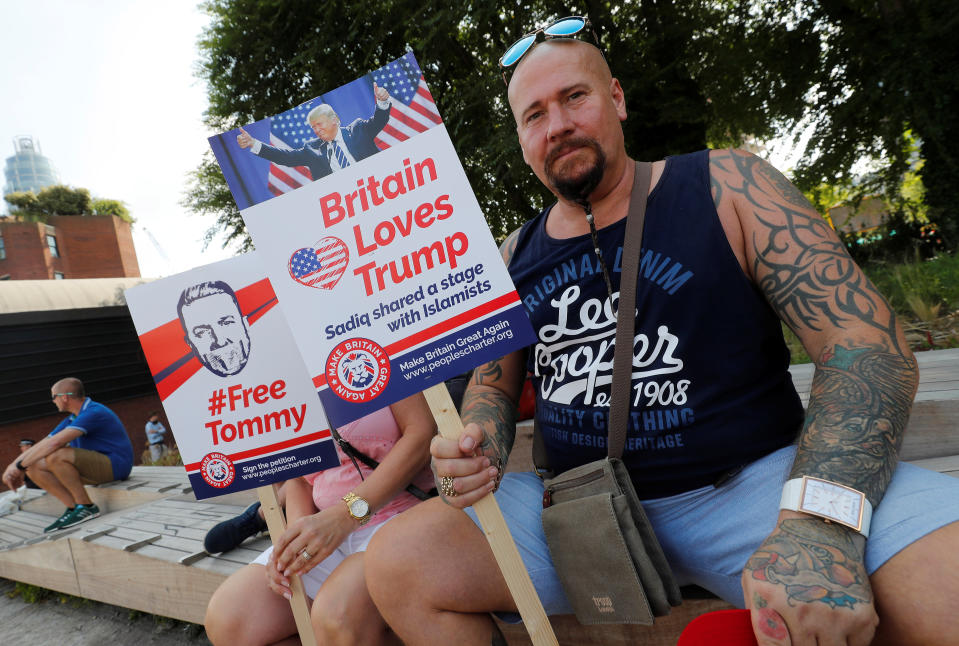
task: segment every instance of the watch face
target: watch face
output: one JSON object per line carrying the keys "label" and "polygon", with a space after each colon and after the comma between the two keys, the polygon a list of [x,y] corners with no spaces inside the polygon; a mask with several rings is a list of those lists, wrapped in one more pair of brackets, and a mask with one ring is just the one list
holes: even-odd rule
{"label": "watch face", "polygon": [[369,504],[364,499],[354,499],[349,506],[351,512],[354,517],[361,518],[365,517],[369,512]]}
{"label": "watch face", "polygon": [[854,528],[858,528],[861,522],[862,502],[862,495],[843,486],[811,478],[806,478],[799,510],[808,512],[831,519]]}

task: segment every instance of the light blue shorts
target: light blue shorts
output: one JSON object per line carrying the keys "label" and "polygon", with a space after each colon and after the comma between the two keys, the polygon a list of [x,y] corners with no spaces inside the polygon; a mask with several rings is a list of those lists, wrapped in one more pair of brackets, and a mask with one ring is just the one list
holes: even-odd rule
{"label": "light blue shorts", "polygon": [[[643,501],[644,508],[656,532],[679,585],[697,585],[738,607],[744,607],[740,576],[747,560],[774,528],[782,489],[793,463],[796,447],[791,446],[779,450],[751,464],[720,487],[708,486],[669,497]],[[867,571],[870,575],[900,550],[927,534],[959,519],[959,479],[907,464],[900,463],[881,503],[875,510],[865,555]],[[507,473],[495,495],[547,614],[568,614],[572,612],[552,565],[541,522],[543,483],[534,473]],[[473,520],[478,522],[472,509],[467,509]]]}

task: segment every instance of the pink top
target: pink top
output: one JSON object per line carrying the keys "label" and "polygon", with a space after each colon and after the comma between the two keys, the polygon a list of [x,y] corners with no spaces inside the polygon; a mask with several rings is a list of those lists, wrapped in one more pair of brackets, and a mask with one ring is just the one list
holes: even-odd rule
{"label": "pink top", "polygon": [[[391,410],[388,406],[337,429],[341,436],[360,451],[378,462],[382,461],[401,435]],[[343,504],[342,497],[357,487],[361,481],[360,476],[349,457],[344,455],[337,444],[336,448],[341,465],[303,477],[313,486],[313,500],[318,510]],[[371,517],[371,523],[379,523],[421,502],[404,489]],[[432,472],[428,464],[413,480],[413,484],[427,492],[434,487]],[[357,459],[365,479],[373,471]]]}

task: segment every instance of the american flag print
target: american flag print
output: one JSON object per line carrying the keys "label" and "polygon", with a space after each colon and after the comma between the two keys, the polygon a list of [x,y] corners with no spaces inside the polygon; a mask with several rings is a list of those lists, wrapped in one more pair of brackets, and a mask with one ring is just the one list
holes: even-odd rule
{"label": "american flag print", "polygon": [[288,266],[291,278],[306,286],[323,289],[332,289],[339,281],[348,266],[349,258],[349,250],[343,241],[335,237],[329,236],[321,239],[312,246],[298,249],[291,255]]}
{"label": "american flag print", "polygon": [[[412,52],[371,73],[372,80],[379,86],[388,90],[390,94],[390,118],[380,133],[374,140],[380,150],[384,150],[442,123],[438,110]],[[323,103],[322,98],[317,98],[271,118],[269,145],[282,150],[300,149],[316,139],[316,135],[307,123],[307,115],[314,107]],[[269,163],[268,189],[275,196],[292,191],[313,181],[310,171],[306,166],[292,167]],[[315,153],[323,154],[324,147],[320,147]]]}
{"label": "american flag print", "polygon": [[391,100],[390,119],[375,141],[381,150],[388,148],[442,123],[438,110],[412,52],[411,52],[370,74],[378,86],[386,88],[390,94]]}
{"label": "american flag print", "polygon": [[[298,149],[316,139],[316,135],[305,119],[311,109],[322,102],[310,101],[276,116],[271,119],[270,139],[269,144],[277,149],[286,150]],[[268,187],[271,193],[278,195],[294,190],[313,181],[310,171],[306,166],[292,167],[271,163],[269,168]]]}

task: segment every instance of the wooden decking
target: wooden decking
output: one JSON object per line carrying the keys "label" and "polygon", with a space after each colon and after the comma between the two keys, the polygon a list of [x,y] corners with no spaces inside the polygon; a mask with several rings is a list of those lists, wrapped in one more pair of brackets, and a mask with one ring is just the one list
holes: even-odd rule
{"label": "wooden decking", "polygon": [[218,556],[205,553],[202,543],[207,530],[218,522],[241,512],[255,497],[251,491],[206,501],[196,501],[182,467],[136,467],[129,480],[88,488],[92,499],[101,509],[101,517],[75,527],[46,534],[41,531],[63,511],[62,504],[42,492],[29,491],[21,511],[0,518],[0,576],[112,604],[189,621],[201,623],[209,597],[226,576],[252,560],[271,543],[266,535],[251,539],[233,551]]}
{"label": "wooden decking", "polygon": [[[182,467],[137,467],[128,481],[87,488],[103,515],[80,526],[45,535],[41,531],[63,511],[62,504],[42,492],[28,491],[21,511],[0,517],[0,576],[99,601],[201,624],[207,601],[220,582],[270,545],[266,534],[250,539],[236,550],[220,555],[208,555],[201,544],[206,531],[219,521],[236,515],[256,498],[252,491],[196,502]],[[959,349],[920,353],[921,382],[901,455],[902,459],[959,477]],[[550,618],[561,645],[595,645],[614,646],[641,643],[651,646],[672,646],[687,623],[697,614],[729,606],[716,599],[691,599],[652,627],[631,626],[581,627],[571,615]],[[530,423],[521,423],[509,470],[529,469]],[[805,403],[814,373],[811,364],[790,369]],[[512,646],[530,643],[522,626],[507,626],[503,629]]]}

